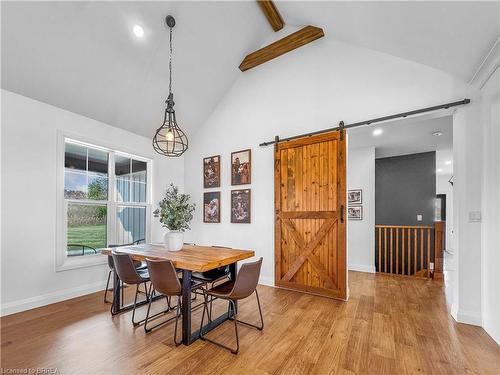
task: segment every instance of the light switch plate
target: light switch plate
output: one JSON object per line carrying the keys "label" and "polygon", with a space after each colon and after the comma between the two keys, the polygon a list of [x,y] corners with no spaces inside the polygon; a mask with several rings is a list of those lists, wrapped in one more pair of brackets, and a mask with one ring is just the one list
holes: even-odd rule
{"label": "light switch plate", "polygon": [[482,218],[481,213],[481,211],[470,211],[468,216],[469,218],[469,222],[474,223],[476,223],[481,222]]}
{"label": "light switch plate", "polygon": [[423,218],[421,214],[418,214],[417,217],[417,221],[421,222],[423,219]]}

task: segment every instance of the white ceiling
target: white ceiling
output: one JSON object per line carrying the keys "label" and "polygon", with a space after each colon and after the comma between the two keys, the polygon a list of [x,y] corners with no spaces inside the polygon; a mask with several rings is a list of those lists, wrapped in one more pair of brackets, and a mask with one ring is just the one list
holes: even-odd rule
{"label": "white ceiling", "polygon": [[479,2],[419,1],[375,2],[279,2],[278,7],[287,23],[313,24],[324,28],[326,36],[424,64],[447,72],[465,81],[469,81],[485,56],[500,35],[500,2]]}
{"label": "white ceiling", "polygon": [[[173,90],[179,124],[190,134],[201,124],[239,75],[238,64],[248,51],[259,47],[261,41],[272,31],[256,3],[164,2],[111,2],[2,2],[2,88],[51,104],[148,137],[152,136],[163,120],[164,102],[168,92],[168,30],[165,25],[165,15],[173,14],[178,24],[174,28]],[[132,33],[133,24],[141,24],[145,30],[145,37],[140,41]]]}
{"label": "white ceiling", "polygon": [[[237,67],[246,54],[260,47],[273,33],[255,1],[236,2],[8,2],[2,1],[2,88],[57,106],[142,135],[150,137],[162,121],[164,101],[168,91],[168,34],[163,18],[168,14],[174,15],[178,21],[174,31],[174,89],[178,121],[189,134],[197,129],[241,73]],[[289,26],[311,24],[324,27],[327,38],[338,39],[442,69],[465,80],[469,79],[494,40],[500,35],[500,3],[460,3],[438,2],[399,3],[279,2],[277,6]],[[130,31],[136,22],[145,28],[145,37],[140,41]]]}
{"label": "white ceiling", "polygon": [[[386,157],[433,151],[453,150],[453,124],[452,115],[442,113],[434,115],[428,115],[376,124],[364,127],[353,128],[348,130],[350,149],[373,146],[375,147],[376,158]],[[382,129],[382,134],[376,136],[372,134],[375,129]],[[443,134],[440,136],[433,136],[432,133],[440,130]],[[440,166],[445,171],[450,173],[449,166]]]}

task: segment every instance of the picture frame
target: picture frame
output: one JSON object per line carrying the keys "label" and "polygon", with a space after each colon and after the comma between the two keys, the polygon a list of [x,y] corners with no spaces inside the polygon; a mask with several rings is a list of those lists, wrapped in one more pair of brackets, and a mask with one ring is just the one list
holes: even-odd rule
{"label": "picture frame", "polygon": [[203,182],[204,188],[216,188],[220,187],[220,175],[221,159],[220,155],[208,156],[210,157],[203,158]]}
{"label": "picture frame", "polygon": [[237,151],[231,153],[231,186],[240,185],[251,184],[251,150],[249,149]]}
{"label": "picture frame", "polygon": [[351,190],[348,190],[347,199],[348,197],[348,205],[355,205],[362,204],[362,189],[355,189]]}
{"label": "picture frame", "polygon": [[231,190],[231,223],[251,223],[251,189],[241,189],[237,190]]}
{"label": "picture frame", "polygon": [[205,192],[203,198],[203,223],[220,223],[220,207],[221,201],[220,203],[221,191],[216,191],[214,192]]}
{"label": "picture frame", "polygon": [[348,220],[363,220],[363,207],[361,206],[350,206],[352,207],[348,207]]}

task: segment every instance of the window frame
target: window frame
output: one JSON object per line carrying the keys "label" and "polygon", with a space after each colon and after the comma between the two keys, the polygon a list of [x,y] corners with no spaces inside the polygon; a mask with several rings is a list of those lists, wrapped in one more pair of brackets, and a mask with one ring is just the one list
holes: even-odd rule
{"label": "window frame", "polygon": [[[57,173],[57,180],[56,187],[57,191],[56,210],[56,243],[55,266],[56,272],[79,268],[90,267],[107,263],[106,257],[100,254],[95,254],[71,257],[67,256],[67,209],[68,203],[73,203],[95,205],[105,205],[107,209],[106,226],[107,244],[115,243],[116,233],[116,215],[119,207],[146,207],[145,242],[151,242],[152,191],[153,182],[152,173],[153,168],[151,159],[126,150],[122,147],[103,143],[80,135],[58,130],[56,163]],[[108,189],[107,200],[73,199],[66,199],[64,194],[65,180],[65,146],[67,141],[83,146],[107,152],[108,156]],[[115,169],[115,154],[128,157],[146,163],[146,202],[121,202],[117,200]]]}

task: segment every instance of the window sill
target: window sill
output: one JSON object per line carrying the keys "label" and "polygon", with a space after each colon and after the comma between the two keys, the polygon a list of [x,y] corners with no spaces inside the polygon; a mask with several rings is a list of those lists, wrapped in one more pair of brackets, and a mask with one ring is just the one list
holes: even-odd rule
{"label": "window sill", "polygon": [[91,267],[96,266],[107,264],[107,258],[103,255],[98,254],[94,255],[87,255],[80,258],[70,257],[66,257],[61,263],[56,265],[56,270],[57,272],[70,270],[74,269]]}

